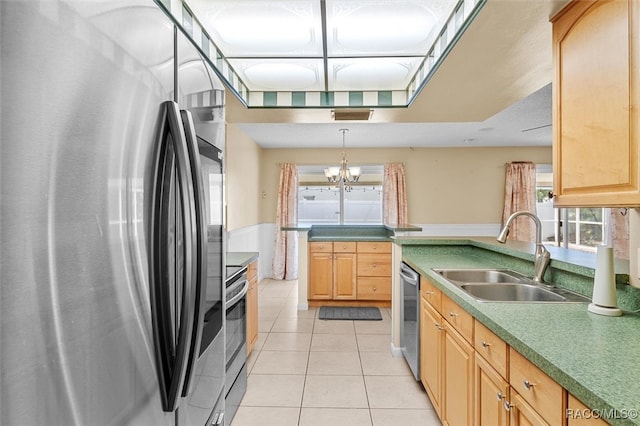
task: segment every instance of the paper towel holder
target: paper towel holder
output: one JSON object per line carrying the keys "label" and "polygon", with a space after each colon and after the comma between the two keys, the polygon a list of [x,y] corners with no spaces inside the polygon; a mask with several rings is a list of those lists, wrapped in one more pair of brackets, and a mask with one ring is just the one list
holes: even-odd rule
{"label": "paper towel holder", "polygon": [[613,248],[609,246],[598,246],[596,256],[596,266],[592,302],[588,306],[588,311],[597,314],[607,316],[622,316],[622,310],[617,307],[617,300],[615,278],[613,255]]}

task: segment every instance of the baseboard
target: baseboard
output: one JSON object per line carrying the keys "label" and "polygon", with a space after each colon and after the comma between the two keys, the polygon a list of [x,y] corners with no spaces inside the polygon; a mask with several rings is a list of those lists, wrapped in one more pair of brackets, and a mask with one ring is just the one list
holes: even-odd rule
{"label": "baseboard", "polygon": [[308,303],[298,303],[297,308],[297,310],[301,310],[305,311],[309,309],[309,307]]}
{"label": "baseboard", "polygon": [[403,357],[402,349],[400,347],[396,347],[391,341],[390,346],[390,348],[392,356],[395,357],[400,358],[398,357]]}

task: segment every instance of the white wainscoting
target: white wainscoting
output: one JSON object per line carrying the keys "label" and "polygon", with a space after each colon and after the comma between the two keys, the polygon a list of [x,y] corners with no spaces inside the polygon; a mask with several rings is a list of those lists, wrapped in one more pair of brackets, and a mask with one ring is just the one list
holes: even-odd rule
{"label": "white wainscoting", "polygon": [[275,242],[275,232],[276,228],[275,223],[264,223],[228,231],[227,236],[227,251],[232,252],[258,252],[260,256],[259,259],[259,279],[270,278],[273,276],[272,269],[272,264]]}

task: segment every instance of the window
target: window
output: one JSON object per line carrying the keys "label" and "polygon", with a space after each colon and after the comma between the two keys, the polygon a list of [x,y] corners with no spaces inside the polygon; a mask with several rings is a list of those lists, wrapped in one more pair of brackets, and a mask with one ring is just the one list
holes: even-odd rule
{"label": "window", "polygon": [[384,165],[376,165],[362,166],[362,174],[358,182],[352,184],[347,187],[341,184],[329,184],[324,174],[325,165],[315,165],[313,166],[298,166],[299,185],[298,190],[298,223],[307,225],[316,224],[382,224],[382,187],[384,171]]}
{"label": "window", "polygon": [[601,208],[553,208],[553,201],[549,196],[553,186],[553,174],[551,165],[537,165],[536,182],[537,212],[543,226],[543,243],[587,251],[595,251],[597,245],[602,244],[606,235],[606,219],[609,214],[609,209]]}

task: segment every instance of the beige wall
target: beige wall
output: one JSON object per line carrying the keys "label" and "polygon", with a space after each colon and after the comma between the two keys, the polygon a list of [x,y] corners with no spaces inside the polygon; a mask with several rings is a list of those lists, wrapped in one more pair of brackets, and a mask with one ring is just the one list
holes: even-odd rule
{"label": "beige wall", "polygon": [[226,150],[225,154],[226,170],[227,230],[232,231],[247,226],[251,226],[260,223],[259,204],[261,199],[258,184],[260,177],[261,155],[262,149],[234,124],[227,124],[226,133]]}
{"label": "beige wall", "polygon": [[[407,182],[408,218],[410,223],[421,224],[495,224],[501,222],[503,199],[505,162],[514,161],[528,161],[551,164],[552,158],[551,147],[535,147],[531,148],[408,148],[386,149],[357,149],[345,150],[351,165],[381,164],[389,162],[404,162]],[[339,162],[341,151],[336,149],[263,149],[261,155],[259,192],[265,196],[260,199],[260,222],[267,223],[275,221],[279,169],[278,164],[284,162],[293,162],[299,164],[331,164]]]}

